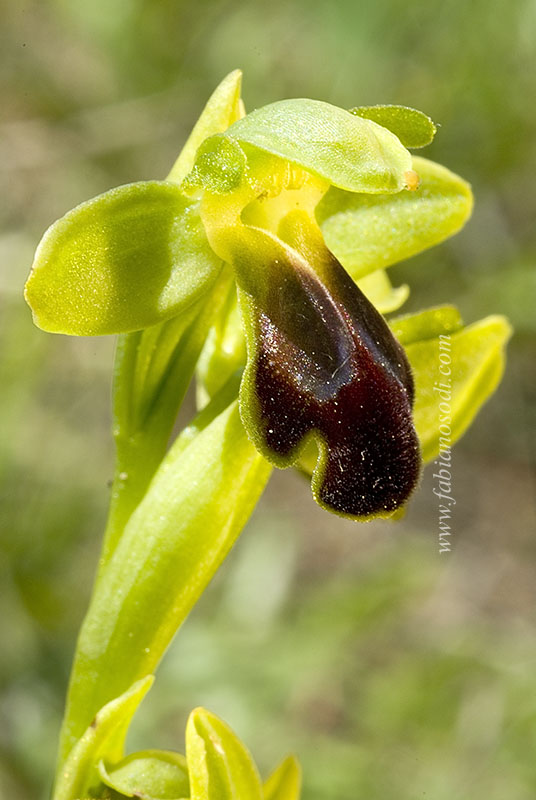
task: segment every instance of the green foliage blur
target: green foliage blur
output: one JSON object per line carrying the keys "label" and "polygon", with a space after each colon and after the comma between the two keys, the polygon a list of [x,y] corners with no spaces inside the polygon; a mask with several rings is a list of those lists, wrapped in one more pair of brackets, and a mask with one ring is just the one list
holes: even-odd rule
{"label": "green foliage blur", "polygon": [[390,270],[393,282],[413,285],[407,311],[444,302],[457,302],[467,323],[492,311],[507,314],[515,329],[504,383],[453,454],[453,553],[438,553],[438,513],[431,467],[404,521],[359,525],[331,517],[313,504],[307,483],[291,472],[277,474],[243,537],[168,653],[156,683],[135,722],[130,747],[183,749],[184,722],[190,709],[201,704],[228,720],[265,770],[292,749],[304,764],[306,800],[393,800],[473,798],[531,800],[536,796],[536,629],[536,552],[534,347],[536,340],[536,194],[533,188],[536,159],[536,6],[533,0],[431,0],[297,1],[177,0],[5,0],[1,3],[0,210],[0,581],[0,798],[46,798],[54,765],[56,740],[76,634],[87,604],[104,524],[113,463],[109,403],[113,340],[50,336],[34,328],[21,291],[35,247],[47,225],[78,203],[119,183],[164,177],[214,86],[234,67],[244,69],[244,98],[249,109],[286,97],[315,97],[344,107],[398,102],[422,109],[442,126],[426,154],[472,182],[477,206],[467,229],[448,243]]}

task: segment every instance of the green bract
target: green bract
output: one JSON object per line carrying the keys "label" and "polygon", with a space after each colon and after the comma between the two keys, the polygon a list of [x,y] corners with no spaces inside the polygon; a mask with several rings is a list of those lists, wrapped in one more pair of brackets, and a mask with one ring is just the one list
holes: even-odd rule
{"label": "green bract", "polygon": [[264,785],[265,800],[299,800],[301,791],[301,769],[299,763],[293,756],[288,756],[280,765],[269,778]]}
{"label": "green bract", "polygon": [[89,795],[104,800],[120,800],[134,797],[143,800],[248,800],[299,800],[301,789],[301,768],[293,756],[286,757],[264,784],[249,751],[232,730],[218,717],[202,708],[197,708],[190,714],[186,728],[186,756],[170,750],[145,750],[123,756],[124,738],[127,726],[152,682],[152,675],[135,684],[122,696],[114,699],[100,710],[65,762],[56,786],[55,797],[62,800],[78,800]]}
{"label": "green bract", "polygon": [[231,730],[217,717],[202,709],[196,709],[190,716],[186,731],[186,754],[191,777],[191,800],[237,800],[242,797],[251,800],[263,800],[262,784],[256,767],[248,751]]}
{"label": "green bract", "polygon": [[131,754],[117,763],[110,766],[103,761],[99,762],[99,774],[102,782],[122,796],[142,798],[144,800],[177,800],[190,797],[190,789],[187,765],[185,757],[177,753],[168,751],[149,750]]}
{"label": "green bract", "polygon": [[124,742],[129,723],[139,704],[151,686],[153,679],[153,675],[147,675],[144,679],[137,681],[120,696],[112,699],[103,707],[97,709],[95,715],[85,731],[83,731],[66,758],[61,760],[61,768],[58,772],[54,795],[55,800],[76,800],[86,794],[89,786],[93,785],[97,778],[96,772],[97,766],[102,758],[120,759],[123,753]]}
{"label": "green bract", "polygon": [[[469,184],[440,165],[411,156],[407,148],[427,145],[437,128],[423,113],[399,106],[359,107],[349,111],[313,99],[284,100],[246,114],[240,96],[241,74],[235,70],[215,90],[166,181],[143,182],[116,188],[70,211],[47,231],[37,251],[25,293],[38,325],[48,331],[82,335],[119,333],[114,381],[113,421],[117,455],[110,512],[94,595],[78,640],[61,740],[54,800],[136,797],[163,800],[298,800],[302,780],[296,760],[287,758],[264,785],[246,748],[220,719],[198,708],[187,724],[186,757],[162,751],[123,752],[126,730],[164,651],[240,533],[267,483],[272,467],[296,467],[310,478],[314,497],[324,509],[357,520],[399,516],[418,483],[422,463],[447,452],[495,388],[502,373],[509,324],[495,316],[465,327],[456,308],[445,305],[386,321],[382,315],[400,309],[410,293],[408,286],[393,287],[384,269],[454,235],[471,214],[472,196]],[[179,409],[195,374],[198,411],[170,444]]]}

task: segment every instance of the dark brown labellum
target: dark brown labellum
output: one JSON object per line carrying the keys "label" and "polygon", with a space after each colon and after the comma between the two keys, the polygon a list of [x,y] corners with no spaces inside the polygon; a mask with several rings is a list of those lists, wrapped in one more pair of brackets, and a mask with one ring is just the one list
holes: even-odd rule
{"label": "dark brown labellum", "polygon": [[394,338],[382,317],[355,284],[332,254],[324,250],[321,269],[316,271],[297,258],[294,263],[291,255],[267,265],[262,296],[248,301],[251,330],[245,405],[254,406],[243,411],[246,426],[267,457],[281,467],[295,460],[304,437],[313,432],[320,438],[324,452],[313,479],[313,489],[319,504],[338,513],[358,518],[390,514],[407,501],[418,480],[420,469],[419,443],[412,421],[413,380],[404,351]]}

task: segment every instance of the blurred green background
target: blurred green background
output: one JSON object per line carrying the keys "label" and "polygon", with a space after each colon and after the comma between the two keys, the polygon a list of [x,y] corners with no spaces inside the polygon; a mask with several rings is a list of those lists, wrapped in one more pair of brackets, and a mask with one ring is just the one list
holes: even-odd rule
{"label": "blurred green background", "polygon": [[304,763],[306,800],[381,800],[446,799],[531,800],[536,796],[536,553],[534,351],[536,336],[536,192],[536,3],[532,0],[375,0],[238,2],[234,0],[2,0],[1,13],[0,197],[0,456],[1,506],[0,797],[13,800],[47,797],[74,640],[87,603],[105,516],[114,455],[110,439],[109,387],[113,340],[56,337],[35,330],[20,292],[43,229],[72,206],[117,184],[164,176],[213,87],[234,67],[244,69],[244,98],[249,109],[283,97],[307,96],[341,105],[402,103],[422,109],[441,124],[436,141],[425,153],[471,180],[476,196],[475,216],[459,237],[390,271],[393,282],[413,285],[408,310],[448,301],[458,303],[467,322],[495,311],[508,314],[515,328],[504,382],[454,453],[453,553],[438,555],[437,503],[428,473],[403,522],[359,525],[334,518],[314,507],[307,484],[290,472],[276,474],[246,532],[164,660],[158,680],[135,722],[130,746],[181,749],[188,710],[202,704],[225,718],[248,744],[265,773],[290,749]]}

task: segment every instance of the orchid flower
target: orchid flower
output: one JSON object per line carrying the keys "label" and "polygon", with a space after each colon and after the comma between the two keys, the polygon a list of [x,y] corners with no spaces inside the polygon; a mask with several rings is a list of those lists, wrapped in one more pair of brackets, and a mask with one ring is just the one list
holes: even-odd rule
{"label": "orchid flower", "polygon": [[[457,233],[472,213],[470,185],[446,168],[408,152],[431,142],[437,127],[424,113],[400,106],[357,107],[348,111],[317,100],[282,100],[246,114],[240,96],[241,74],[236,70],[216,89],[166,180],[139,182],[113,189],[77,207],[49,228],[38,247],[25,292],[37,325],[46,331],[83,336],[119,334],[113,397],[117,456],[109,519],[93,598],[79,638],[61,738],[54,800],[75,800],[91,790],[96,797],[132,796],[134,790],[145,797],[237,798],[299,798],[299,775],[294,762],[287,762],[263,787],[247,752],[218,719],[203,711],[194,712],[187,730],[187,758],[151,751],[124,758],[125,731],[168,644],[239,535],[275,467],[294,467],[310,478],[314,498],[324,509],[359,521],[400,516],[419,480],[422,464],[451,449],[500,380],[509,325],[496,315],[464,328],[459,312],[449,304],[386,320],[409,296],[408,286],[392,287],[385,269]],[[177,411],[195,374],[199,412],[169,446]],[[442,378],[441,345],[449,341],[448,412],[441,421]],[[166,775],[175,789],[158,794]]]}
{"label": "orchid flower", "polygon": [[165,182],[146,182],[118,188],[74,210],[49,230],[41,245],[26,293],[38,324],[47,330],[79,334],[113,333],[146,328],[163,320],[187,314],[201,297],[210,302],[210,291],[224,263],[231,266],[247,348],[247,362],[240,388],[241,419],[251,440],[268,461],[279,468],[298,463],[303,452],[318,449],[312,473],[313,496],[324,508],[358,520],[390,515],[406,503],[420,477],[421,453],[413,416],[415,380],[405,351],[374,304],[377,287],[389,287],[383,268],[455,233],[471,212],[472,198],[467,183],[440,166],[411,156],[405,145],[418,148],[430,143],[437,129],[429,118],[413,109],[391,106],[345,110],[314,100],[286,100],[266,106],[242,117],[234,73],[218,91],[227,95],[229,128],[202,140],[188,172],[184,156]]}

